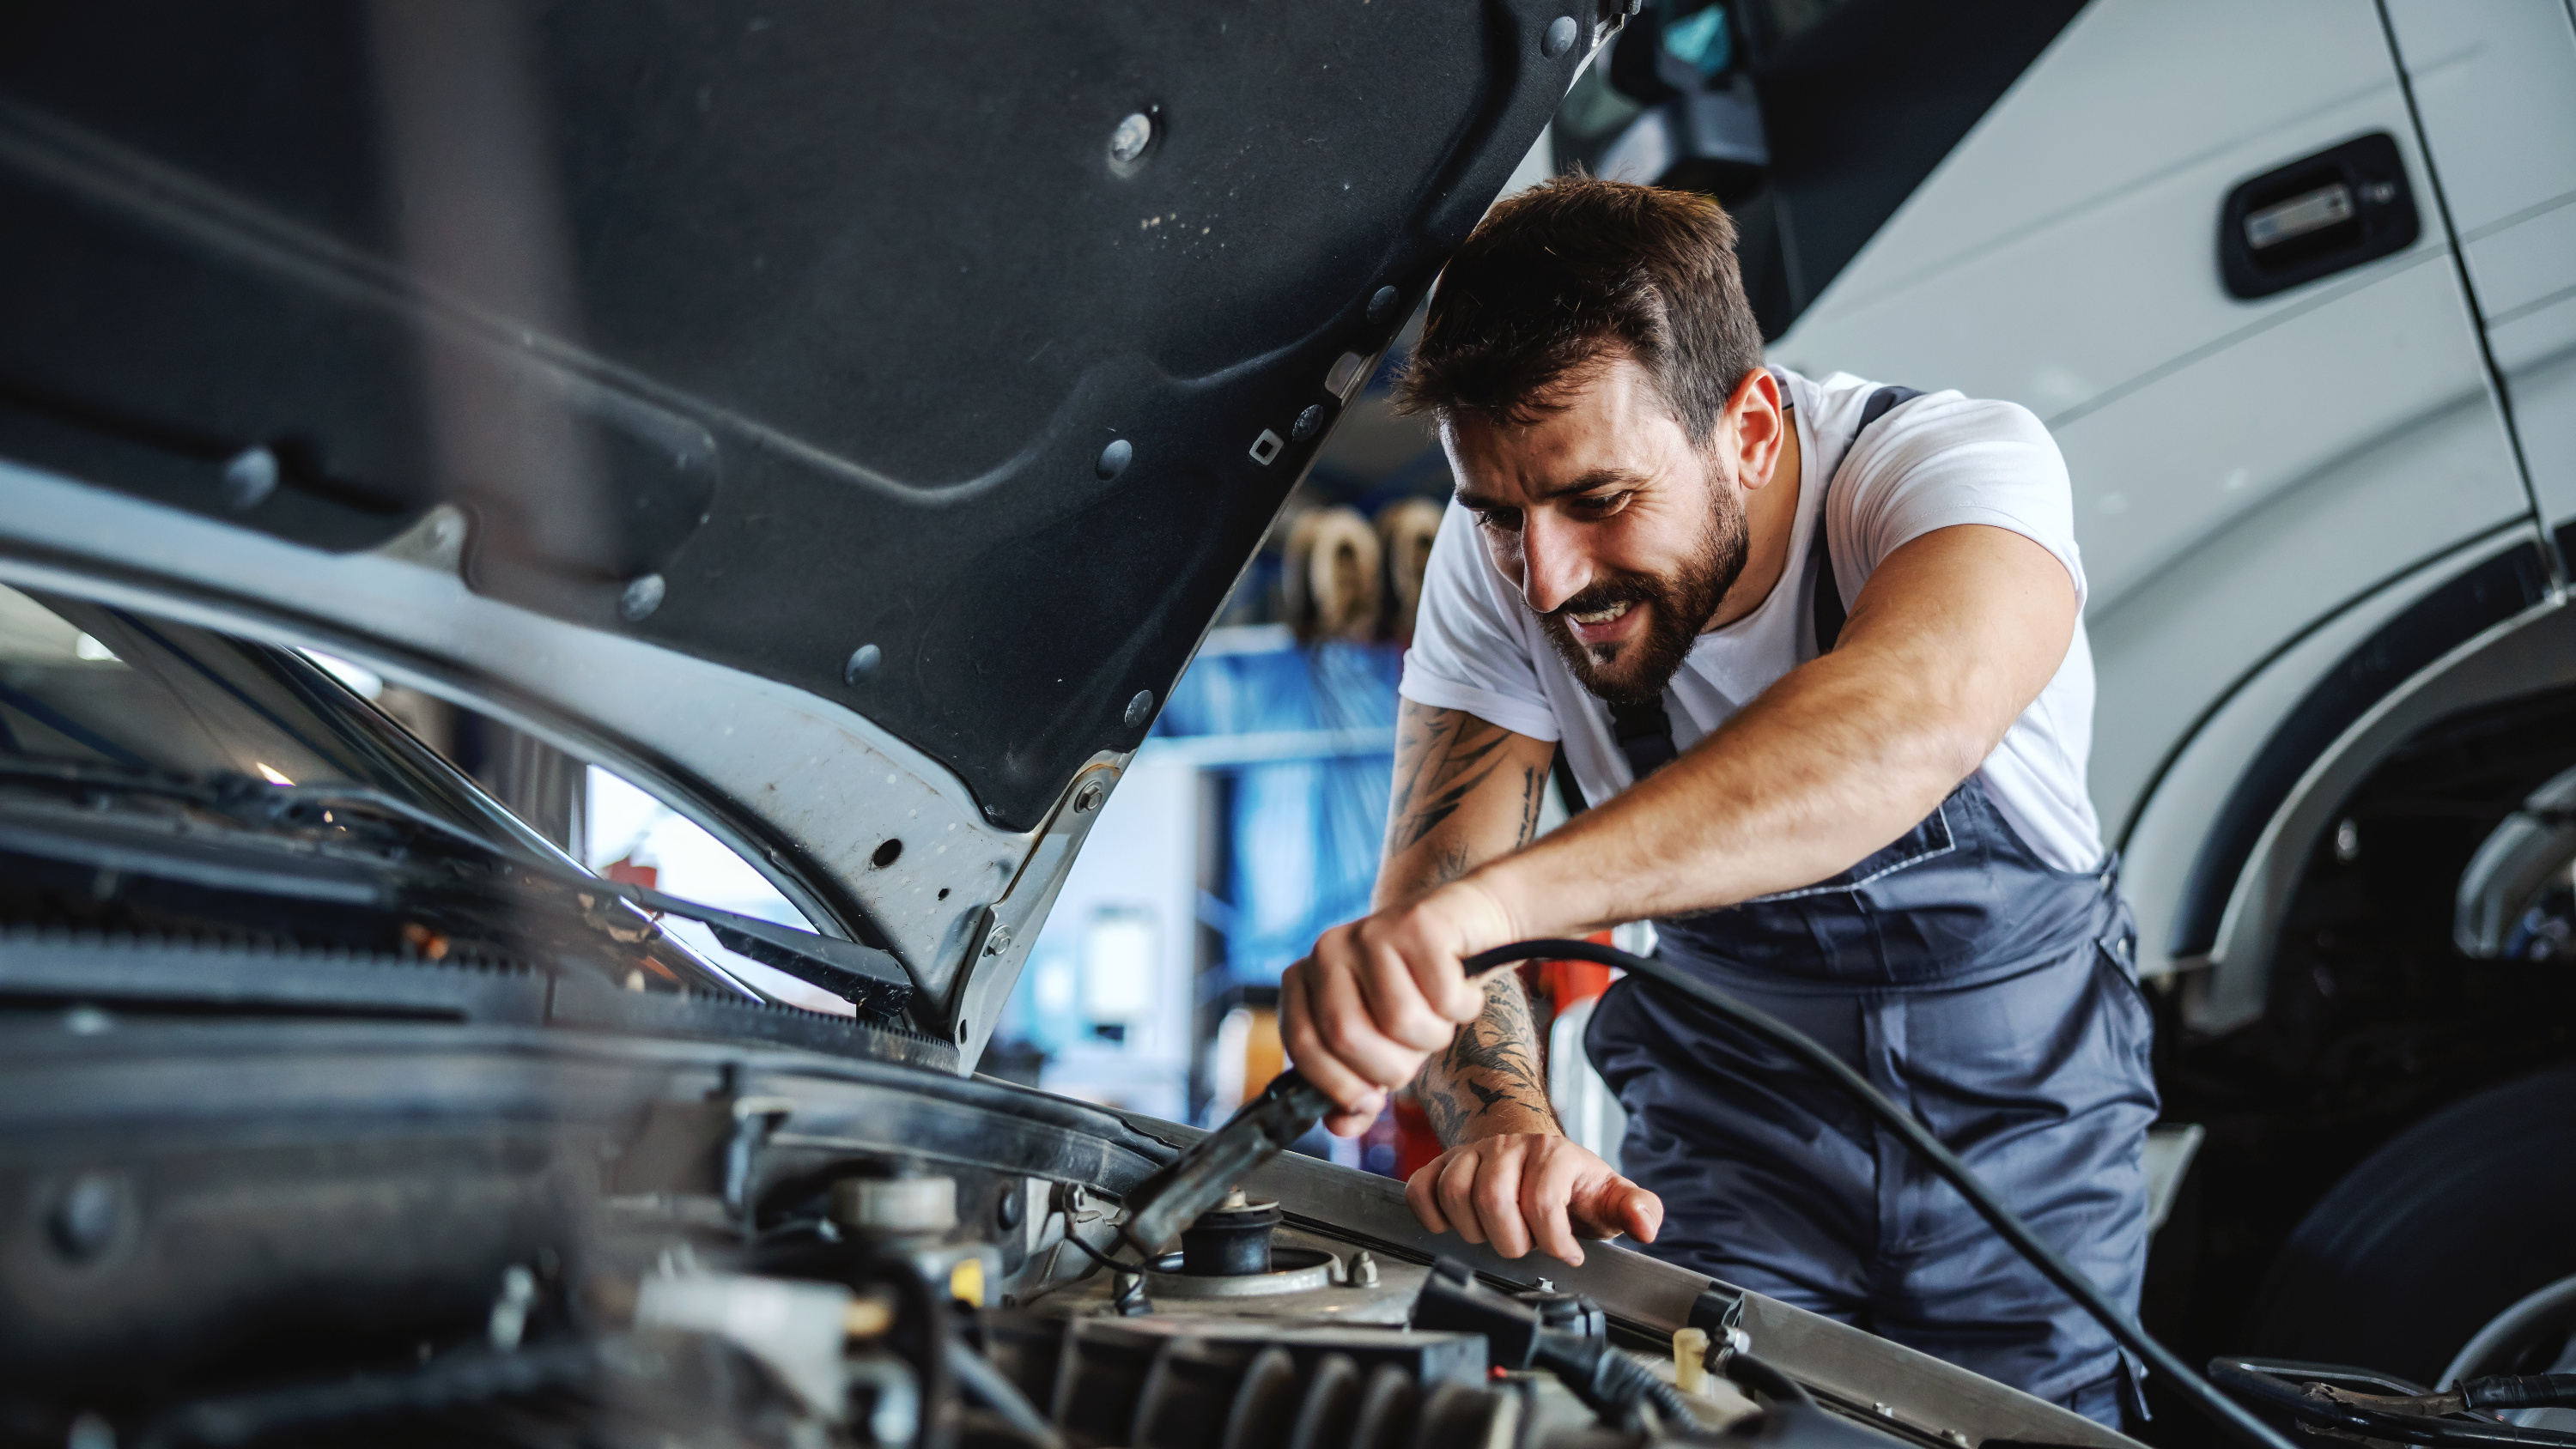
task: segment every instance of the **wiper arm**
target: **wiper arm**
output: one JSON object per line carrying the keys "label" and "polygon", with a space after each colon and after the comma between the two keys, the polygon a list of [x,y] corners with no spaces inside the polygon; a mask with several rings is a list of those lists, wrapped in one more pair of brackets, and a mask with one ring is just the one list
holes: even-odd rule
{"label": "wiper arm", "polygon": [[377,811],[566,889],[621,899],[639,907],[707,924],[723,946],[851,1002],[862,1015],[892,1018],[902,1015],[919,986],[907,967],[890,952],[694,902],[648,888],[572,871],[505,847],[399,797],[365,786],[312,785],[258,786],[276,803],[269,813],[280,815],[298,804],[324,804]]}

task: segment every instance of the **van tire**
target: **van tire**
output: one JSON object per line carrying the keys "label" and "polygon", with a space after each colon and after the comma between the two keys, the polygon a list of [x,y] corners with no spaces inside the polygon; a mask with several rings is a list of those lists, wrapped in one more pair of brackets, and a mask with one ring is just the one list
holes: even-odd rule
{"label": "van tire", "polygon": [[2241,1352],[2378,1369],[2428,1385],[2481,1326],[2530,1292],[2576,1271],[2576,1063],[2552,1068],[2475,1093],[2421,1120],[2382,1145],[2327,1192],[2295,1229],[2268,1273],[2245,1325]]}

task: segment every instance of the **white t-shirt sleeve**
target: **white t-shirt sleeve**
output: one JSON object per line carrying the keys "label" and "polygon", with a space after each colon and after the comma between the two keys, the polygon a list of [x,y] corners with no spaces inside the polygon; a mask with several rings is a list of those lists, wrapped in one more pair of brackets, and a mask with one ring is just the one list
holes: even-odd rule
{"label": "white t-shirt sleeve", "polygon": [[2082,609],[2088,591],[2073,530],[2070,476],[2052,436],[2034,414],[2014,403],[1971,399],[1947,392],[1909,400],[1865,433],[1839,476],[1829,522],[1837,567],[1847,597],[1856,595],[1863,577],[1891,552],[1925,533],[1960,524],[1985,524],[2018,533],[2043,546],[2065,566]]}
{"label": "white t-shirt sleeve", "polygon": [[1555,715],[1540,684],[1531,656],[1533,626],[1522,603],[1497,575],[1475,531],[1474,517],[1454,500],[1448,505],[1430,556],[1412,644],[1405,657],[1399,692],[1402,698],[1431,707],[1464,711],[1493,724],[1539,740],[1554,741],[1561,736]]}

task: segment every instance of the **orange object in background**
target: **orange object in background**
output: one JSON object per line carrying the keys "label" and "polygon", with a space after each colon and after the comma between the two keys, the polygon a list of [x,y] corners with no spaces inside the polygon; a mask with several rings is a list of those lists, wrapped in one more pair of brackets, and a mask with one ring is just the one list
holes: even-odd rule
{"label": "orange object in background", "polygon": [[649,889],[657,888],[658,866],[635,864],[630,856],[610,863],[602,868],[601,874],[612,882],[637,886]]}
{"label": "orange object in background", "polygon": [[[1545,1016],[1551,1017],[1604,993],[1611,983],[1612,969],[1592,962],[1556,960],[1521,964],[1516,969],[1536,1002],[1545,1002]],[[1409,1090],[1395,1095],[1393,1110],[1396,1133],[1397,1179],[1405,1180],[1444,1151],[1423,1108]],[[1612,945],[1611,933],[1602,931],[1585,938],[1596,945]]]}
{"label": "orange object in background", "polygon": [[1393,1175],[1398,1181],[1409,1181],[1413,1174],[1440,1155],[1443,1150],[1423,1108],[1409,1089],[1394,1095],[1391,1107],[1396,1139],[1396,1166]]}

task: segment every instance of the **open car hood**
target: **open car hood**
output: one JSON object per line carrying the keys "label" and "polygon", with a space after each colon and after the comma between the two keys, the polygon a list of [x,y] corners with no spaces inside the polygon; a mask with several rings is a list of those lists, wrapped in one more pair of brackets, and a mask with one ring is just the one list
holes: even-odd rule
{"label": "open car hood", "polygon": [[1591,50],[1620,20],[1583,0],[1312,4],[1013,3],[899,7],[789,0],[749,7],[557,0],[279,0],[247,9],[155,4],[20,8],[0,28],[0,576],[356,657],[645,781],[768,867],[822,928],[888,950],[919,986],[914,1018],[975,1058],[1076,845],[1295,480],[1452,249],[1493,199]]}

